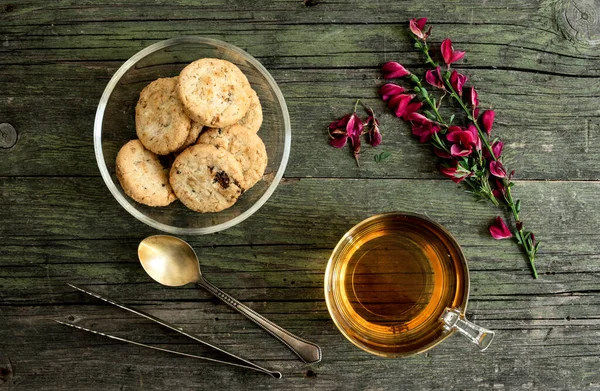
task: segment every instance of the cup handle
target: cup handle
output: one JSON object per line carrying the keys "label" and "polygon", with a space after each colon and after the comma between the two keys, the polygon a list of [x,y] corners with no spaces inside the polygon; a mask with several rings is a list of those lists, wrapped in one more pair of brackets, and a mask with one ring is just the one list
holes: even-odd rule
{"label": "cup handle", "polygon": [[479,326],[465,319],[461,309],[454,309],[446,308],[440,319],[444,323],[443,327],[447,331],[457,330],[461,334],[477,345],[481,351],[487,350],[492,341],[495,333],[492,331]]}

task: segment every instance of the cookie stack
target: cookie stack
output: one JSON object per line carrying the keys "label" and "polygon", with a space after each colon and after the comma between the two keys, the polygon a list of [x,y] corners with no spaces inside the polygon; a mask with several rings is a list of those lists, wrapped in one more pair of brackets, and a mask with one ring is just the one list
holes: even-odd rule
{"label": "cookie stack", "polygon": [[[138,202],[150,206],[167,206],[178,198],[186,207],[199,212],[217,212],[232,206],[244,192],[256,184],[263,176],[267,163],[267,153],[263,142],[257,133],[262,123],[262,108],[258,97],[241,70],[233,64],[225,60],[206,58],[188,64],[177,77],[157,79],[142,90],[136,108],[136,132],[139,139],[130,141],[122,147],[117,156],[116,165],[116,174],[126,194]],[[170,167],[164,167],[158,155],[169,155],[175,159]]]}

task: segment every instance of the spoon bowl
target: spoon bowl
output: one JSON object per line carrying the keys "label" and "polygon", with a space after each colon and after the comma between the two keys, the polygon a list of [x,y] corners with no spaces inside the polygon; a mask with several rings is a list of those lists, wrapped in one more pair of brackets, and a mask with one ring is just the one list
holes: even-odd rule
{"label": "spoon bowl", "polygon": [[165,235],[156,235],[145,238],[140,244],[138,248],[138,256],[143,268],[149,276],[157,282],[163,285],[175,287],[198,282],[201,278],[201,274],[197,255],[191,246],[186,242],[176,237]]}

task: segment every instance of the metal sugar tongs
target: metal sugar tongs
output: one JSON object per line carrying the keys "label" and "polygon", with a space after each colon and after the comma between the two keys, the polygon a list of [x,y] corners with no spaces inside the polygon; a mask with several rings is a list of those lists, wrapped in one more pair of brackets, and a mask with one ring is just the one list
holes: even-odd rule
{"label": "metal sugar tongs", "polygon": [[172,324],[140,310],[134,309],[116,301],[105,298],[96,293],[81,288],[71,284],[66,284],[71,287],[82,292],[128,311],[135,314],[143,317],[168,328],[192,339],[206,346],[214,349],[231,357],[241,361],[249,365],[236,364],[236,363],[175,351],[145,344],[82,327],[74,324],[57,320],[53,321],[71,327],[92,333],[104,336],[109,338],[143,347],[170,353],[203,360],[224,364],[238,367],[253,370],[267,374],[275,378],[281,378],[282,374],[277,371],[271,371],[251,362],[226,351],[220,348],[200,339],[193,335],[186,332]]}

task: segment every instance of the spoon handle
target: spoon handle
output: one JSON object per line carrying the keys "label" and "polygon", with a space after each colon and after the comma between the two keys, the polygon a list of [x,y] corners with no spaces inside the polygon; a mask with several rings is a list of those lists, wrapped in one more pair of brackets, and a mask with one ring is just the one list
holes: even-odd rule
{"label": "spoon handle", "polygon": [[306,363],[316,363],[320,361],[322,357],[320,347],[313,343],[304,340],[275,324],[221,290],[205,279],[201,277],[197,284],[205,288],[224,302],[248,318],[278,339],[297,355]]}

